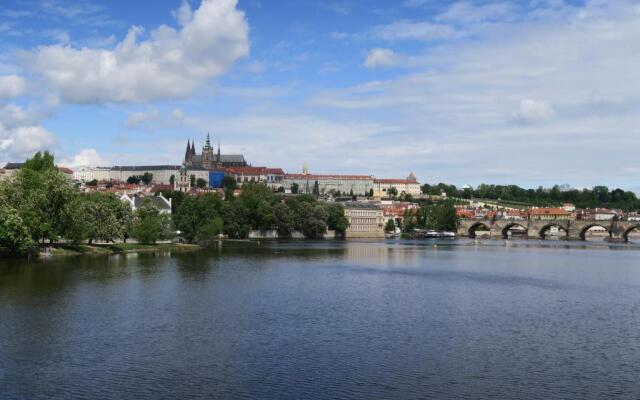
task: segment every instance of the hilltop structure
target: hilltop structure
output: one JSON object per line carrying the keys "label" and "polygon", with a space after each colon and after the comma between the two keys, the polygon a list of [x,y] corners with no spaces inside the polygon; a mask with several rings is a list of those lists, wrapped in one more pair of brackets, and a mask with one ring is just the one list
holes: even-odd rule
{"label": "hilltop structure", "polygon": [[216,152],[211,144],[209,133],[207,137],[205,144],[202,148],[201,154],[197,154],[195,148],[195,141],[190,141],[188,140],[183,164],[189,169],[215,170],[216,169],[230,167],[241,167],[248,166],[242,154],[228,155],[221,154],[221,147],[219,142],[217,150]]}

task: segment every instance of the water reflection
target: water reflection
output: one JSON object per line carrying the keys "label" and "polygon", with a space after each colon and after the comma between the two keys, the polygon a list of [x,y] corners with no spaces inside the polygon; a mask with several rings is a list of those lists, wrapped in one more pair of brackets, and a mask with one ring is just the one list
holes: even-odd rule
{"label": "water reflection", "polygon": [[640,319],[640,272],[637,261],[640,251],[633,245],[508,240],[408,241],[390,241],[222,243],[200,252],[57,259],[40,262],[0,261],[0,398],[109,399],[136,398],[253,398],[257,399],[314,398],[583,398],[638,397],[637,368]]}

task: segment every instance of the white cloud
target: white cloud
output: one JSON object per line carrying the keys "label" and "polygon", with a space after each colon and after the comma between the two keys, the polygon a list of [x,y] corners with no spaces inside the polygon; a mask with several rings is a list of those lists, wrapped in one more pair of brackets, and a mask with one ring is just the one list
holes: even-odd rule
{"label": "white cloud", "polygon": [[429,41],[443,39],[449,39],[461,36],[455,29],[447,25],[428,22],[416,22],[402,20],[404,21],[396,21],[386,25],[377,26],[374,30],[374,35],[382,39],[390,41],[408,40]]}
{"label": "white cloud", "polygon": [[12,129],[6,129],[0,123],[0,157],[4,159],[11,159],[20,161],[32,155],[36,152],[42,150],[51,150],[57,143],[55,137],[49,132],[41,126],[23,126]]}
{"label": "white cloud", "polygon": [[16,75],[9,75],[5,76],[0,76],[0,99],[8,99],[17,97],[22,95],[25,93],[26,85],[24,78]]}
{"label": "white cloud", "polygon": [[388,67],[394,66],[396,63],[396,55],[393,50],[381,48],[374,48],[368,52],[364,64],[367,68]]}
{"label": "white cloud", "polygon": [[[633,159],[635,150],[640,147],[640,115],[636,111],[640,105],[636,82],[640,81],[640,60],[632,50],[640,41],[639,11],[636,0],[615,2],[591,1],[581,8],[556,4],[540,13],[516,21],[485,25],[471,41],[445,42],[421,55],[421,71],[408,73],[385,81],[374,81],[346,88],[326,90],[315,94],[310,101],[313,106],[327,108],[331,114],[359,116],[368,122],[396,126],[399,132],[388,139],[399,148],[432,148],[434,153],[412,158],[416,168],[437,175],[429,179],[474,184],[486,181],[531,185],[571,182],[580,187],[598,183],[630,186],[637,178],[614,163],[599,163],[604,151],[618,159]],[[384,155],[388,147],[382,146],[375,168],[391,168],[397,162]]]}
{"label": "white cloud", "polygon": [[107,163],[103,157],[98,153],[98,151],[92,148],[79,150],[79,153],[72,157],[64,160],[60,163],[65,166],[74,168],[87,166],[92,167],[106,165]]}
{"label": "white cloud", "polygon": [[555,115],[555,111],[551,105],[547,102],[542,100],[528,99],[524,99],[520,101],[519,108],[514,114],[514,119],[519,122],[528,123],[533,123],[548,120]]}
{"label": "white cloud", "polygon": [[59,93],[65,101],[80,103],[132,102],[185,97],[211,78],[221,75],[238,59],[247,55],[249,50],[248,27],[244,14],[236,8],[237,0],[204,0],[196,11],[190,11],[188,3],[184,3],[176,14],[181,26],[179,30],[163,25],[152,31],[148,40],[139,41],[138,37],[144,33],[141,27],[132,27],[124,40],[112,50],[84,48],[79,49],[68,46],[42,46],[31,52],[22,52],[23,66],[43,78],[49,88]]}

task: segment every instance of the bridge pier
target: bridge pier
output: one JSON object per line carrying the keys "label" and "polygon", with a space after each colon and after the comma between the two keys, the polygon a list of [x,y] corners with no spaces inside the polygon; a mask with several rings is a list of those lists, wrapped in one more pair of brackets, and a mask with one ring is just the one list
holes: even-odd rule
{"label": "bridge pier", "polygon": [[570,240],[585,240],[585,233],[592,227],[601,227],[607,230],[609,234],[607,240],[613,242],[626,242],[628,233],[636,229],[640,231],[640,221],[595,221],[573,220],[526,220],[522,221],[506,220],[461,220],[458,226],[457,232],[459,237],[473,237],[476,230],[483,231],[488,231],[491,238],[500,239],[504,237],[503,233],[507,230],[514,226],[519,226],[526,231],[528,238],[535,239],[543,239],[545,232],[555,226],[566,233],[565,239]]}

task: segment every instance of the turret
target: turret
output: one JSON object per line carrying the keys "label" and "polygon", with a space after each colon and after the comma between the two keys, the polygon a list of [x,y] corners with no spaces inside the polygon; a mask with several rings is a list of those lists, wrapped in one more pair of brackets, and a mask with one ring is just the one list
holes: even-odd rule
{"label": "turret", "polygon": [[195,146],[195,141],[193,141],[191,147],[191,153],[192,155],[196,155]]}
{"label": "turret", "polygon": [[206,142],[204,148],[207,149],[211,149],[210,136],[209,132],[208,134],[207,132],[207,137]]}

